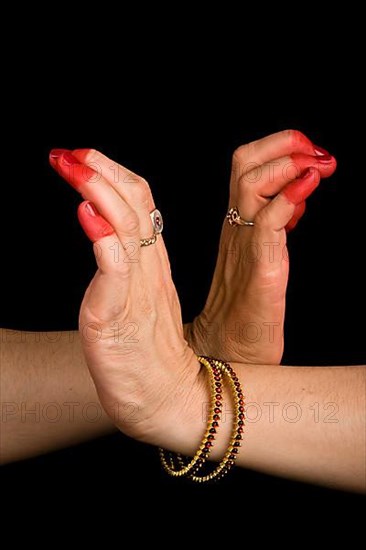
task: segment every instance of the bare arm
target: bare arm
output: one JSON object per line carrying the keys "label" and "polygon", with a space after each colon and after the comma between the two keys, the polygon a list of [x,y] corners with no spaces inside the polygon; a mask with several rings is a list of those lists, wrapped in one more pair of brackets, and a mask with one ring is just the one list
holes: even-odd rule
{"label": "bare arm", "polygon": [[1,463],[27,458],[87,440],[112,431],[113,426],[101,406],[82,353],[78,332],[27,332],[5,330],[0,330],[0,356],[1,378],[0,392],[1,408],[1,426],[0,449]]}
{"label": "bare arm", "polygon": [[[151,192],[145,180],[135,175],[133,187],[116,182],[110,167],[110,160],[96,151],[80,150],[74,152],[57,150],[51,154],[51,162],[60,175],[82,194],[84,201],[78,209],[79,220],[90,240],[95,243],[95,252],[98,269],[83,300],[79,320],[81,329],[97,322],[104,337],[96,340],[84,339],[83,348],[103,406],[123,432],[140,440],[190,454],[197,449],[204,430],[202,408],[208,400],[206,380],[202,380],[201,370],[193,351],[183,338],[179,301],[172,281],[163,240],[159,238],[146,248],[140,241],[151,233],[151,212],[155,207]],[[266,360],[263,367],[237,365],[248,403],[257,403],[260,408],[274,406],[274,422],[266,421],[264,411],[259,422],[248,422],[244,448],[239,462],[241,466],[255,467],[268,472],[350,489],[362,489],[365,485],[364,411],[365,368],[285,368],[265,365],[273,361]],[[245,192],[239,205],[238,187],[245,181],[244,172],[234,184],[231,205],[237,205],[244,218],[256,222],[252,232],[263,229],[254,242],[277,242],[281,231],[281,243],[285,243],[285,227],[303,209],[305,200],[319,183],[320,164],[326,163],[331,173],[335,167],[334,159],[322,153],[323,159],[313,159],[315,165],[291,182],[277,180],[278,186],[269,193],[263,193],[259,212],[245,210]],[[315,147],[300,134],[290,131],[266,139],[239,150],[244,165],[250,160],[261,164],[269,162],[275,153],[285,165],[293,153],[317,156]],[[218,296],[211,320],[227,323],[214,316],[217,311],[227,311],[223,297],[229,295],[229,305],[235,302],[235,288],[238,295],[243,293],[242,278],[235,265],[230,278],[228,266],[224,264],[221,269],[223,278],[218,287]],[[280,326],[283,322],[285,289],[287,278],[286,262],[280,262],[280,282],[275,288],[269,304],[281,302]],[[116,244],[122,252],[126,247],[124,243],[135,243],[136,262],[125,261],[122,254],[118,261],[111,252]],[[123,407],[132,401],[136,406],[134,419],[115,416],[116,405]],[[132,322],[137,326],[139,336],[133,341],[124,339],[124,327]],[[226,250],[233,247],[235,234],[227,226]],[[269,313],[263,313],[261,302],[254,300],[253,309],[264,315],[261,320],[272,318]],[[225,433],[218,441],[216,459],[225,449]],[[265,286],[265,295],[272,286],[274,272],[271,267]],[[241,317],[241,307],[234,307],[232,313],[232,325]],[[249,285],[249,296],[263,296],[256,285]],[[318,422],[306,413],[312,406],[319,415]],[[120,174],[129,179],[132,173],[119,165]],[[92,170],[96,160],[103,169],[102,175]],[[291,422],[293,412],[298,415],[298,406],[302,413],[297,422]],[[258,274],[252,263],[248,273],[255,279]],[[223,426],[227,438],[230,430],[230,422],[225,422]],[[207,352],[215,355],[215,346],[209,346]],[[218,357],[227,357],[227,350],[222,354],[217,350]],[[339,415],[324,418],[323,412]],[[327,408],[330,402],[338,411]],[[327,422],[333,418],[339,422]],[[305,144],[306,151],[299,144]]]}
{"label": "bare arm", "polygon": [[[233,364],[243,386],[247,410],[247,416],[243,444],[237,464],[268,473],[348,490],[366,491],[366,370],[365,366],[355,367],[292,367]],[[207,380],[203,380],[190,406],[190,415],[180,441],[175,442],[173,450],[191,454],[198,448],[204,429],[203,413],[204,403],[209,401]],[[212,453],[212,459],[221,459],[229,438],[231,422],[230,405],[226,405],[229,415],[224,412],[221,429]],[[230,398],[227,394],[225,403],[230,403]]]}
{"label": "bare arm", "polygon": [[[246,394],[247,416],[243,446],[237,465],[279,475],[351,490],[365,490],[366,448],[365,424],[366,402],[366,369],[362,367],[289,367],[234,364]],[[111,432],[114,428],[101,407],[83,357],[78,332],[32,333],[1,330],[1,457],[3,463],[30,457]],[[169,430],[161,430],[162,438],[156,443],[187,454],[194,453],[200,441],[205,424],[204,415],[205,405],[209,400],[206,380],[202,379],[190,405],[188,417],[178,432],[174,424],[174,438]],[[212,452],[212,458],[219,459],[224,450],[230,431],[230,399],[227,395],[220,435]]]}

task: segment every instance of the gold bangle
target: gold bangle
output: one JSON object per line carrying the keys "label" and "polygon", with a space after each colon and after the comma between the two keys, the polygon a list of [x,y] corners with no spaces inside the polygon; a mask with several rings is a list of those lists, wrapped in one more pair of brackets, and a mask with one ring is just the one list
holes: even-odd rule
{"label": "gold bangle", "polygon": [[[161,448],[159,450],[161,462],[163,467],[168,474],[175,477],[185,476],[189,474],[195,475],[201,468],[207,459],[213,444],[221,416],[223,395],[222,394],[222,373],[219,367],[213,364],[208,358],[202,357],[198,357],[199,362],[205,366],[208,371],[210,379],[211,401],[211,405],[208,417],[208,424],[201,444],[199,448],[192,459],[186,464],[181,454],[169,452]],[[177,460],[179,469],[175,466],[174,456]]]}
{"label": "gold bangle", "polygon": [[[229,364],[223,361],[207,357],[199,356],[198,361],[205,366],[210,374],[211,399],[211,405],[208,426],[200,447],[193,458],[187,463],[179,452],[178,454],[168,452],[169,464],[166,455],[166,451],[160,448],[160,455],[162,464],[165,470],[171,475],[176,477],[184,476],[188,476],[192,481],[201,483],[219,479],[227,473],[235,463],[241,446],[242,435],[244,428],[244,398],[239,380],[235,372]],[[235,413],[231,438],[226,452],[222,460],[214,470],[205,475],[200,475],[203,464],[206,462],[213,444],[214,435],[219,427],[218,421],[221,417],[223,396],[222,391],[222,379],[223,375],[227,377],[232,391],[234,403],[234,415]],[[174,457],[176,459],[181,469],[176,469]]]}
{"label": "gold bangle", "polygon": [[218,480],[228,473],[228,472],[234,465],[240,450],[245,417],[244,410],[244,397],[240,383],[235,372],[228,363],[212,358],[208,358],[212,366],[217,366],[225,377],[227,377],[231,387],[234,403],[234,418],[231,438],[226,452],[222,460],[214,470],[206,475],[202,476],[197,475],[193,473],[189,476],[194,481],[200,483],[207,482],[213,480]]}

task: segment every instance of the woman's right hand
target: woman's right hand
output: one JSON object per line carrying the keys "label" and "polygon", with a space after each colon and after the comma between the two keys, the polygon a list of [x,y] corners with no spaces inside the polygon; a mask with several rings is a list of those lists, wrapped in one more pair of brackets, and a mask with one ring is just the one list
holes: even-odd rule
{"label": "woman's right hand", "polygon": [[162,236],[158,235],[155,244],[140,247],[140,239],[152,237],[153,228],[149,213],[156,207],[147,182],[120,165],[118,182],[110,162],[111,170],[96,171],[81,161],[89,154],[95,162],[106,158],[99,153],[86,150],[73,153],[63,150],[55,150],[50,157],[52,166],[88,200],[80,205],[78,213],[80,222],[89,238],[93,242],[98,269],[85,294],[80,313],[79,327],[84,353],[102,405],[117,427],[130,436],[149,443],[162,446],[174,446],[174,437],[190,422],[185,422],[191,413],[190,404],[200,386],[200,365],[193,351],[184,339],[179,300],[171,278],[169,262]]}

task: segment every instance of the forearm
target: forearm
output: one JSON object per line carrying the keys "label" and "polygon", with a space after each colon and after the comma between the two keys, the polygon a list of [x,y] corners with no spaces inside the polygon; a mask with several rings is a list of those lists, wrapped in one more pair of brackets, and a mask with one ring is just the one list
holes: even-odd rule
{"label": "forearm", "polygon": [[[243,445],[237,464],[266,472],[347,489],[365,490],[365,411],[366,368],[362,367],[289,367],[233,364],[243,386],[247,405],[247,417]],[[47,333],[27,333],[2,330],[1,335],[1,459],[3,463],[33,456],[85,440],[112,431],[113,427],[101,407],[84,359],[77,332]],[[180,409],[177,422],[184,414],[185,422],[163,431],[160,445],[188,454],[193,454],[198,446],[205,427],[204,415],[209,399],[206,376],[202,376],[202,380],[190,397],[187,415]],[[230,436],[231,420],[230,396],[226,395],[224,412],[219,433],[212,454],[213,459],[220,459]]]}
{"label": "forearm", "polygon": [[[237,463],[242,466],[273,474],[345,489],[363,491],[366,487],[365,474],[366,464],[365,413],[366,367],[291,367],[233,364],[243,387],[247,409],[247,417],[242,448]],[[198,447],[205,428],[204,412],[210,399],[205,378],[200,385],[200,390],[191,396],[187,420],[171,438],[173,450],[192,455]],[[231,429],[230,396],[226,395],[226,405],[212,454],[212,459],[219,460],[225,452]]]}
{"label": "forearm", "polygon": [[0,330],[0,354],[1,376],[0,394],[1,402],[1,428],[0,449],[1,463],[27,458],[73,444],[108,433],[114,429],[111,422],[102,409],[82,353],[78,332],[36,333],[5,330]]}

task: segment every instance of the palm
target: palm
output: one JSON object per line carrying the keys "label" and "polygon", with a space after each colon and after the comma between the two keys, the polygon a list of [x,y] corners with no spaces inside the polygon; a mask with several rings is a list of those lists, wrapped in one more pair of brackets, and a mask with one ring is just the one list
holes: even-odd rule
{"label": "palm", "polygon": [[209,296],[203,312],[194,320],[190,332],[196,348],[203,353],[209,353],[235,361],[242,361],[250,363],[276,364],[281,361],[283,350],[283,326],[285,310],[285,298],[289,269],[285,229],[278,233],[270,240],[264,240],[259,229],[233,229],[224,224],[220,245],[220,251]]}

